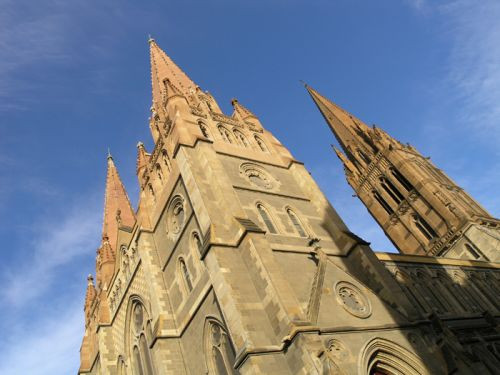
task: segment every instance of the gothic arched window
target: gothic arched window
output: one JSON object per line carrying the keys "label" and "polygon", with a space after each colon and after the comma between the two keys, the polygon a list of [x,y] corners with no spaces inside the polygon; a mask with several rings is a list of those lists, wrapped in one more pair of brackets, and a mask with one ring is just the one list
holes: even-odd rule
{"label": "gothic arched window", "polygon": [[255,135],[255,140],[257,143],[262,152],[268,152],[268,149],[265,143],[259,136]]}
{"label": "gothic arched window", "polygon": [[149,183],[148,186],[149,192],[153,200],[153,202],[156,202],[156,198],[154,189],[153,188],[152,184]]}
{"label": "gothic arched window", "polygon": [[377,191],[373,190],[372,193],[374,197],[389,215],[392,215],[394,212],[390,205],[385,201],[385,200]]}
{"label": "gothic arched window", "polygon": [[194,244],[196,248],[200,255],[202,253],[203,249],[203,247],[202,242],[198,233],[197,232],[193,232],[192,239]]}
{"label": "gothic arched window", "polygon": [[156,164],[155,169],[156,169],[156,173],[159,181],[161,182],[159,183],[163,183],[163,175],[162,170],[160,166],[160,164]]}
{"label": "gothic arched window", "polygon": [[413,187],[411,183],[396,169],[392,167],[391,166],[390,170],[392,174],[396,179],[404,188],[405,190],[409,191],[413,189]]}
{"label": "gothic arched window", "polygon": [[289,208],[286,211],[295,229],[301,237],[307,237],[307,235],[298,218],[294,212]]}
{"label": "gothic arched window", "polygon": [[465,244],[465,247],[469,253],[470,254],[472,255],[474,259],[479,259],[481,257],[477,251],[469,244]]}
{"label": "gothic arched window", "polygon": [[205,346],[205,357],[209,375],[235,375],[239,373],[233,368],[235,356],[227,331],[219,322],[214,319],[209,319],[206,321],[204,334]]}
{"label": "gothic arched window", "polygon": [[234,143],[233,138],[233,137],[230,131],[223,126],[219,124],[218,129],[220,134],[224,141],[230,143]]}
{"label": "gothic arched window", "polygon": [[181,257],[178,262],[179,262],[179,271],[183,280],[184,286],[187,292],[188,293],[192,291],[193,289],[193,285],[192,283],[190,274],[186,264],[183,258]]}
{"label": "gothic arched window", "polygon": [[261,204],[257,204],[257,208],[261,217],[270,233],[275,234],[277,233],[277,231],[266,208]]}
{"label": "gothic arched window", "polygon": [[200,121],[198,124],[202,133],[205,138],[211,139],[210,134],[208,130],[208,127]]}
{"label": "gothic arched window", "polygon": [[367,164],[367,165],[371,163],[371,159],[361,150],[358,149],[358,154],[365,164]]}
{"label": "gothic arched window", "polygon": [[236,137],[241,144],[242,146],[247,147],[249,146],[249,144],[244,134],[238,130],[234,130],[234,133]]}
{"label": "gothic arched window", "polygon": [[431,241],[433,239],[437,237],[436,233],[430,225],[422,218],[418,215],[416,214],[412,214],[412,219],[414,223],[417,228],[427,240]]}
{"label": "gothic arched window", "polygon": [[382,187],[387,193],[398,205],[404,200],[403,196],[390,180],[389,181],[386,177],[382,176],[381,178],[380,176],[380,183]]}
{"label": "gothic arched window", "polygon": [[162,150],[162,159],[163,163],[169,172],[171,170],[170,165],[170,160],[169,158],[166,150]]}
{"label": "gothic arched window", "polygon": [[134,373],[141,375],[154,375],[155,373],[154,367],[149,346],[147,342],[146,334],[147,320],[147,315],[143,306],[140,302],[136,301],[132,306],[130,326],[130,342],[132,349],[132,358]]}

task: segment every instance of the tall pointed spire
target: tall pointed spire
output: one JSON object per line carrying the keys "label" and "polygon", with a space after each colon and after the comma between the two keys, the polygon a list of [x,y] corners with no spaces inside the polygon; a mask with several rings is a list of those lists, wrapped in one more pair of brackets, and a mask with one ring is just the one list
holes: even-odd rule
{"label": "tall pointed spire", "polygon": [[154,39],[150,38],[149,41],[150,48],[151,70],[153,105],[157,106],[162,102],[165,89],[165,82],[168,80],[169,85],[177,90],[183,95],[187,97],[189,96],[190,92],[195,90],[196,84],[184,73],[156,43]]}
{"label": "tall pointed spire", "polygon": [[363,137],[359,134],[365,132],[368,134],[371,130],[366,124],[331,101],[306,84],[305,86],[309,93],[331,129],[342,148],[349,156],[352,152],[352,148],[359,144],[363,144]]}
{"label": "tall pointed spire", "polygon": [[107,160],[108,167],[107,172],[105,194],[104,210],[103,229],[102,228],[103,237],[109,238],[110,244],[113,250],[115,250],[118,231],[118,221],[123,225],[131,227],[134,225],[135,219],[135,215],[123,184],[120,178],[112,157],[110,153],[108,153]]}

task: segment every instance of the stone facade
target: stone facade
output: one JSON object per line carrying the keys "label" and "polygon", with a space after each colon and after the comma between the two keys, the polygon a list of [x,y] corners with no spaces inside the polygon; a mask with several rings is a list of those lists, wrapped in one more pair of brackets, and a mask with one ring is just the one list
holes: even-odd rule
{"label": "stone facade", "polygon": [[85,326],[79,374],[144,375],[173,374],[399,374],[494,373],[500,366],[500,341],[498,324],[499,264],[483,261],[374,253],[367,243],[349,231],[305,168],[260,122],[254,114],[234,99],[232,116],[223,114],[214,98],[194,84],[155,43],[150,39],[153,98],[150,127],[156,145],[150,154],[138,143],[137,173],[141,190],[138,209],[133,211],[111,155],[109,156],[102,243],[97,253],[96,282],[89,275],[85,307]]}

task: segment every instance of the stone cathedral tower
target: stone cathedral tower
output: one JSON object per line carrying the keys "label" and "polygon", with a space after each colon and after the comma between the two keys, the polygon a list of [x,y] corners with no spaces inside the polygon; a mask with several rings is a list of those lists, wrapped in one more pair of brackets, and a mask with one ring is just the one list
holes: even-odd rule
{"label": "stone cathedral tower", "polygon": [[337,155],[343,163],[347,180],[363,203],[401,253],[482,260],[500,261],[500,220],[493,217],[469,195],[411,145],[403,145],[378,127],[368,127],[364,122],[342,109],[310,87],[307,87],[308,91],[329,125],[344,152],[336,150]]}
{"label": "stone cathedral tower", "polygon": [[[102,243],[97,253],[96,282],[89,275],[85,305],[85,333],[82,341],[80,374],[140,375],[319,374],[402,374],[493,373],[500,365],[500,333],[496,319],[500,316],[500,306],[492,298],[498,291],[498,264],[485,262],[398,256],[373,252],[367,243],[349,231],[305,168],[261,123],[257,116],[233,98],[233,114],[225,115],[209,92],[203,91],[160,49],[154,40],[150,40],[152,93],[153,99],[149,124],[155,145],[150,153],[141,142],[137,148],[137,174],[141,192],[136,212],[132,209],[112,156],[108,156]],[[439,286],[430,294],[430,284]]]}

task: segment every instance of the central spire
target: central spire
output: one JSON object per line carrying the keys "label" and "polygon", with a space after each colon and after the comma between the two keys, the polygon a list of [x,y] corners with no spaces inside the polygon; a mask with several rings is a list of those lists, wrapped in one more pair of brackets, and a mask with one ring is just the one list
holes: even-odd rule
{"label": "central spire", "polygon": [[154,39],[150,38],[149,41],[150,48],[151,70],[153,105],[158,109],[159,104],[162,103],[163,94],[165,94],[165,83],[168,82],[168,84],[175,88],[184,96],[188,97],[191,92],[195,90],[196,85],[172,60],[156,43]]}
{"label": "central spire", "polygon": [[343,150],[348,154],[351,154],[353,149],[359,146],[366,146],[362,134],[368,134],[372,131],[365,123],[340,107],[328,99],[306,84],[305,86],[313,100],[322,114]]}

